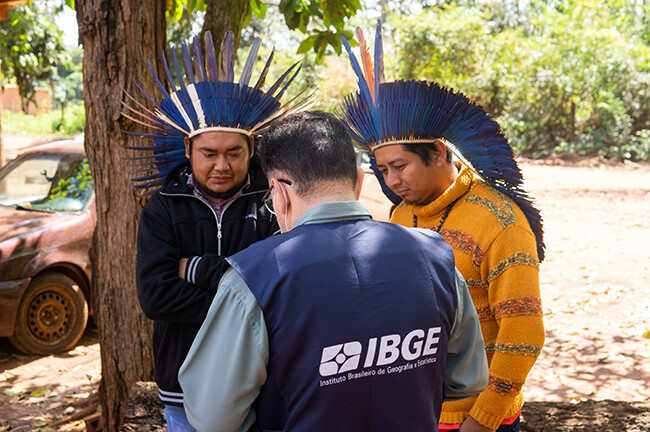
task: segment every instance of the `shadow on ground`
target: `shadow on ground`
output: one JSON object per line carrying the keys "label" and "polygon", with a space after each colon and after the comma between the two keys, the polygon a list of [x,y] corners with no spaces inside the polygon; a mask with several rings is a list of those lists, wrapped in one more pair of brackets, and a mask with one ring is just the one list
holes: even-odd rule
{"label": "shadow on ground", "polygon": [[[62,354],[46,356],[30,356],[22,353],[12,346],[7,338],[0,338],[0,426],[0,431],[63,431],[84,430],[82,419],[97,410],[97,398],[96,391],[100,378],[100,369],[98,335],[96,327],[90,323],[80,342],[74,349]],[[72,421],[66,421],[66,427],[58,422],[65,418]]]}

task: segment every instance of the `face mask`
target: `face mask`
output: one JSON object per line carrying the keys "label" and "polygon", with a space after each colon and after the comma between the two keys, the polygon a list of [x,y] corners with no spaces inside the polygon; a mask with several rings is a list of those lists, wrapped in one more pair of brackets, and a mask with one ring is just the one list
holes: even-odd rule
{"label": "face mask", "polygon": [[284,190],[283,186],[280,186],[282,182],[278,182],[278,187],[280,190],[283,196],[285,202],[284,217],[285,228],[287,232],[291,230],[292,227],[289,227],[288,222],[288,201],[287,196]]}

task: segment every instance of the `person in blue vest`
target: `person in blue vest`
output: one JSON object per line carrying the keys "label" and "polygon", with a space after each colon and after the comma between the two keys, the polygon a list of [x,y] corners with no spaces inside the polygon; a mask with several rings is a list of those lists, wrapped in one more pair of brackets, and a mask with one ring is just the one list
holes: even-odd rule
{"label": "person in blue vest", "polygon": [[198,431],[246,431],[256,427],[262,431],[411,431],[436,431],[443,400],[462,399],[482,392],[487,386],[487,363],[478,319],[465,282],[455,268],[452,248],[435,232],[374,221],[358,200],[364,172],[357,167],[353,144],[345,125],[331,114],[317,111],[293,114],[275,122],[263,137],[259,156],[270,185],[268,207],[275,212],[282,234],[265,239],[226,259],[232,267],[224,274],[204,322],[179,373],[187,418]]}

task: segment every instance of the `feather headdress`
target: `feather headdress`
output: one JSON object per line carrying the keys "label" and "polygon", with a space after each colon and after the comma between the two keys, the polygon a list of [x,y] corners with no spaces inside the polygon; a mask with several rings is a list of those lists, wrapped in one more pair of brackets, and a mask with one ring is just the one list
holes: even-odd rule
{"label": "feather headdress", "polygon": [[[368,48],[361,31],[357,29],[362,61],[360,65],[347,40],[341,38],[350,58],[351,65],[358,78],[359,91],[345,97],[338,114],[347,124],[354,139],[360,147],[371,155],[377,149],[387,145],[402,144],[431,143],[440,140],[465,164],[489,184],[512,199],[523,211],[536,238],[538,256],[541,262],[544,257],[543,227],[540,212],[535,208],[533,199],[523,185],[523,177],[514,157],[514,153],[497,122],[481,107],[471,101],[461,93],[427,81],[403,80],[385,83],[383,75],[383,53],[380,23],[376,31],[374,67],[371,62]],[[378,176],[385,194],[394,201],[395,196]]]}
{"label": "feather headdress", "polygon": [[234,82],[234,65],[235,55],[232,32],[227,32],[221,46],[220,55],[217,59],[210,31],[205,33],[205,59],[201,54],[196,36],[191,46],[192,58],[187,43],[183,45],[182,56],[183,74],[174,49],[173,53],[173,67],[181,87],[177,87],[163,51],[163,64],[170,89],[169,93],[148,62],[152,76],[164,99],[158,104],[136,84],[139,89],[154,107],[151,111],[126,92],[127,97],[132,101],[135,107],[123,102],[123,106],[140,118],[135,118],[127,113],[121,113],[124,117],[153,129],[151,134],[131,133],[135,135],[153,137],[153,145],[128,148],[151,151],[152,155],[133,158],[145,160],[141,167],[147,174],[133,179],[137,188],[159,186],[172,168],[185,160],[184,137],[191,138],[207,131],[227,131],[241,133],[249,137],[264,130],[275,118],[306,109],[311,102],[311,95],[301,99],[302,92],[282,106],[280,99],[299,72],[298,62],[294,64],[266,91],[262,90],[274,53],[271,53],[255,85],[249,85],[261,41],[258,37],[254,40],[238,82]]}

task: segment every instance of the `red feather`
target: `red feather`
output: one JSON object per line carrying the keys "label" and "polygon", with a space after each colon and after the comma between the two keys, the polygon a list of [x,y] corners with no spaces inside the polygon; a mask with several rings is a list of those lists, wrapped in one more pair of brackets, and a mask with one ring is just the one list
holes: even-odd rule
{"label": "red feather", "polygon": [[375,89],[374,80],[375,82],[374,71],[370,54],[369,49],[363,36],[363,33],[360,27],[357,27],[356,31],[356,35],[359,42],[360,48],[360,52],[365,75],[366,81],[370,90],[371,96],[373,101],[375,101],[375,95],[374,93]]}

